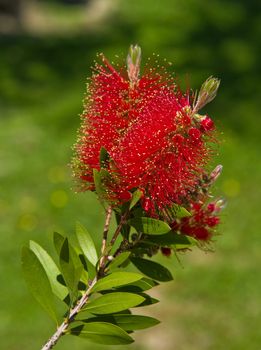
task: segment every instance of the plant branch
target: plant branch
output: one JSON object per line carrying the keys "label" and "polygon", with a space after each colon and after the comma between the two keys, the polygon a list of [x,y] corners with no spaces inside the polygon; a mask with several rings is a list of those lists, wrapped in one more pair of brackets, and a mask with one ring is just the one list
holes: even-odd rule
{"label": "plant branch", "polygon": [[73,322],[75,318],[78,314],[83,308],[86,304],[89,298],[92,289],[97,282],[99,278],[102,278],[105,266],[108,260],[108,253],[112,248],[121,230],[122,226],[126,221],[126,219],[128,212],[123,215],[118,226],[115,231],[110,243],[109,247],[109,251],[107,251],[107,242],[109,227],[111,220],[112,212],[112,208],[110,207],[107,209],[105,223],[103,232],[103,236],[101,252],[101,257],[97,273],[91,284],[77,303],[70,311],[68,316],[63,322],[57,329],[56,331],[41,349],[42,350],[49,350],[53,348],[56,344],[62,335],[63,336],[67,332],[69,325]]}
{"label": "plant branch", "polygon": [[122,216],[118,226],[110,242],[110,244],[111,248],[114,244],[118,236],[119,235],[123,225],[126,223],[126,220],[129,213],[128,209]]}
{"label": "plant branch", "polygon": [[104,266],[106,259],[106,252],[107,240],[109,228],[110,223],[112,214],[112,208],[110,205],[106,211],[106,216],[105,223],[104,227],[102,244],[101,251],[101,258],[99,264],[100,270]]}
{"label": "plant branch", "polygon": [[70,324],[74,319],[76,316],[85,305],[89,298],[89,296],[91,292],[91,290],[96,283],[97,282],[97,278],[96,276],[92,282],[92,283],[78,302],[74,308],[70,310],[70,312],[68,316],[64,321],[57,329],[57,330],[53,335],[46,343],[42,348],[41,350],[49,350],[53,348],[61,336],[65,334]]}

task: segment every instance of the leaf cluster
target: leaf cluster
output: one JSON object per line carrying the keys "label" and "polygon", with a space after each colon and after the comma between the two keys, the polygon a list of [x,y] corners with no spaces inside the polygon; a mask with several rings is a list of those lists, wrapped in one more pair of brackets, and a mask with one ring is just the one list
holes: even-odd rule
{"label": "leaf cluster", "polygon": [[[22,248],[22,266],[25,279],[34,297],[54,320],[59,324],[61,320],[57,312],[57,302],[63,303],[64,309],[63,323],[65,324],[65,334],[79,336],[100,344],[127,344],[133,342],[130,333],[140,329],[148,328],[159,323],[155,318],[133,314],[133,308],[155,304],[159,301],[150,296],[147,291],[161,282],[166,282],[173,279],[171,272],[164,266],[148,258],[157,253],[161,247],[168,247],[175,250],[186,249],[196,243],[192,238],[173,232],[171,228],[165,221],[147,216],[141,206],[142,190],[136,189],[131,194],[130,200],[119,207],[113,207],[116,218],[117,228],[109,244],[106,236],[106,245],[99,256],[91,235],[82,224],[77,223],[74,240],[55,232],[53,236],[53,244],[57,255],[56,260],[52,258],[46,250],[34,241],[30,241],[29,245]],[[94,176],[95,190],[104,207],[111,205],[106,198],[106,182],[111,181],[108,169],[110,158],[105,149],[101,149],[100,156],[100,170],[94,170]],[[191,215],[186,209],[174,204],[171,210],[172,214],[178,219]],[[130,263],[138,272],[128,272],[124,269]],[[114,245],[119,235],[121,235],[121,242],[115,250]]]}

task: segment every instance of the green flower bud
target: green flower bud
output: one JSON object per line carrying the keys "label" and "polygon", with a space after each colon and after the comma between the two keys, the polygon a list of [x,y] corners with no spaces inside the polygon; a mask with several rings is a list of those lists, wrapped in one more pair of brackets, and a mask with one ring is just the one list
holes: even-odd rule
{"label": "green flower bud", "polygon": [[139,77],[141,58],[141,48],[137,45],[134,46],[132,45],[131,44],[127,58],[127,68],[129,79],[132,85],[135,85],[137,82]]}
{"label": "green flower bud", "polygon": [[220,80],[211,76],[203,83],[197,97],[196,102],[193,109],[193,113],[195,113],[205,106],[207,104],[212,101],[215,97],[220,84]]}

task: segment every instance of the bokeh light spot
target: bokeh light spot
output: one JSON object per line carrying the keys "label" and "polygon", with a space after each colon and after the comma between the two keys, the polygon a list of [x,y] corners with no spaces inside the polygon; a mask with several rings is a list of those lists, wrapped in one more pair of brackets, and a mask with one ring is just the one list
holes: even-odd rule
{"label": "bokeh light spot", "polygon": [[52,193],[50,199],[51,202],[54,207],[61,208],[65,207],[68,201],[68,197],[67,193],[63,190],[57,190]]}
{"label": "bokeh light spot", "polygon": [[21,216],[18,221],[18,225],[19,229],[26,231],[31,231],[35,229],[38,223],[38,219],[37,218],[34,214],[28,213],[26,213]]}
{"label": "bokeh light spot", "polygon": [[237,197],[240,192],[240,182],[238,180],[234,179],[226,179],[222,184],[222,188],[224,192],[227,197]]}

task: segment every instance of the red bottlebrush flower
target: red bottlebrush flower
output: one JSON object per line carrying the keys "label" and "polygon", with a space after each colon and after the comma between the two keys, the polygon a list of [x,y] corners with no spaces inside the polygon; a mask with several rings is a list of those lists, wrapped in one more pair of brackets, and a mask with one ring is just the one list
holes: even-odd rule
{"label": "red bottlebrush flower", "polygon": [[213,121],[210,117],[206,116],[203,120],[201,120],[200,124],[203,131],[210,131],[214,130],[215,126]]}
{"label": "red bottlebrush flower", "polygon": [[200,141],[201,136],[201,132],[199,131],[200,130],[194,127],[193,127],[189,129],[188,132],[189,135],[194,142],[196,142]]}
{"label": "red bottlebrush flower", "polygon": [[195,188],[196,184],[211,156],[212,152],[206,139],[201,140],[201,133],[196,127],[191,127],[183,123],[183,114],[187,114],[188,105],[184,105],[184,98],[180,100],[176,93],[166,85],[163,90],[158,92],[157,96],[152,100],[146,104],[134,123],[131,124],[122,137],[118,145],[112,149],[111,155],[117,167],[122,186],[128,189],[135,187],[141,187],[145,189],[146,194],[153,202],[155,207],[160,210],[174,202],[181,204],[181,198],[185,196]]}
{"label": "red bottlebrush flower", "polygon": [[220,223],[220,218],[216,214],[220,211],[220,207],[216,204],[220,201],[212,202],[206,205],[202,202],[198,203],[191,203],[190,208],[191,217],[186,217],[178,221],[176,220],[170,225],[174,231],[178,231],[183,234],[191,236],[201,241],[206,241],[210,240],[214,233],[213,229]]}
{"label": "red bottlebrush flower", "polygon": [[182,94],[171,76],[151,68],[143,75],[139,77],[140,50],[132,47],[132,52],[136,50],[136,55],[128,55],[128,68],[125,72],[123,68],[117,70],[102,56],[102,63],[95,66],[96,70],[91,79],[85,105],[79,139],[75,148],[76,152],[76,159],[74,163],[75,175],[82,180],[83,189],[94,190],[93,169],[100,169],[99,160],[99,154],[101,147],[105,147],[111,158],[107,169],[111,176],[111,182],[108,186],[109,196],[117,206],[127,200],[126,194],[138,188],[143,190],[144,196],[141,202],[144,208],[151,216],[174,203],[182,204],[183,198],[196,189],[198,182],[213,153],[209,144],[211,131],[201,134],[199,122],[194,117],[188,94]]}
{"label": "red bottlebrush flower", "polygon": [[85,100],[85,109],[82,115],[82,123],[78,141],[75,147],[76,156],[73,162],[75,176],[82,180],[83,190],[93,190],[93,169],[99,169],[99,153],[102,146],[110,153],[113,147],[117,148],[118,144],[128,128],[136,119],[140,114],[145,105],[160,91],[162,90],[160,81],[162,78],[153,73],[144,76],[138,81],[138,85],[132,87],[130,82],[127,78],[126,74],[116,71],[107,60],[104,56],[101,55],[102,64],[95,64],[95,70],[88,85],[88,94]]}

